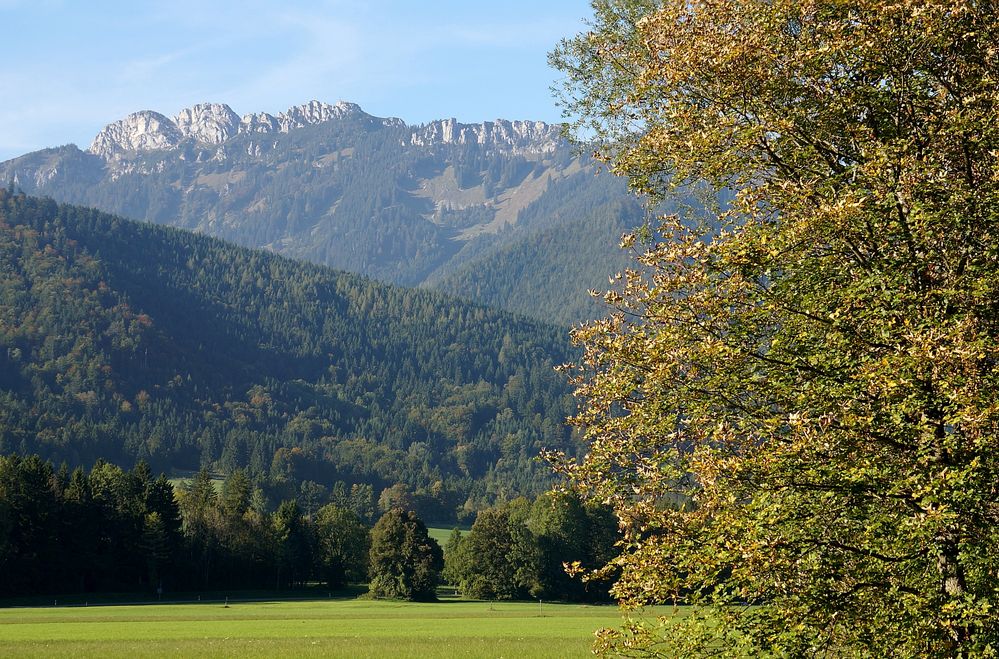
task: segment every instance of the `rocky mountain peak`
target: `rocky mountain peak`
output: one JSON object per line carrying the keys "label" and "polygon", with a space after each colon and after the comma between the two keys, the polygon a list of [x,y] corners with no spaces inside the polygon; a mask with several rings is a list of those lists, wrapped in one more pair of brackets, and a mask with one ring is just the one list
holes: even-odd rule
{"label": "rocky mountain peak", "polygon": [[173,121],[158,112],[146,110],[131,114],[124,118],[108,125],[97,134],[89,148],[90,152],[109,160],[114,159],[131,152],[168,149],[174,148],[184,137]]}
{"label": "rocky mountain peak", "polygon": [[[228,105],[219,103],[202,103],[180,111],[173,120],[159,113],[151,111],[138,112],[106,126],[95,138],[88,151],[107,160],[119,160],[137,152],[175,148],[181,141],[189,139],[206,145],[221,145],[236,135],[250,133],[285,133],[298,128],[365,114],[357,104],[341,101],[333,105],[315,100],[293,107],[275,116],[267,113],[248,114],[240,118]],[[385,125],[401,125],[400,119],[384,120]]]}
{"label": "rocky mountain peak", "polygon": [[336,119],[342,119],[350,115],[364,114],[359,105],[350,102],[340,101],[334,105],[314,100],[307,103],[292,107],[277,117],[282,133],[292,129],[317,124]]}
{"label": "rocky mountain peak", "polygon": [[180,111],[174,119],[176,127],[184,137],[189,137],[206,144],[220,144],[238,133],[241,121],[239,116],[226,104],[210,103],[203,103]]}
{"label": "rocky mountain peak", "polygon": [[463,124],[452,118],[434,121],[419,127],[413,132],[411,141],[414,145],[423,146],[435,144],[465,144],[476,143],[486,148],[515,153],[524,151],[541,152],[550,152],[555,150],[561,139],[560,130],[558,126],[538,121],[511,121],[499,119],[478,124]]}
{"label": "rocky mountain peak", "polygon": [[[206,145],[221,146],[234,137],[243,134],[284,133],[308,126],[354,117],[373,119],[356,104],[343,101],[332,104],[313,100],[276,115],[265,113],[246,114],[241,119],[228,105],[220,103],[202,103],[180,111],[173,120],[157,112],[147,111],[138,112],[106,126],[94,139],[88,151],[110,161],[128,160],[135,154],[148,151],[171,149],[188,140]],[[509,153],[541,153],[554,151],[560,140],[559,127],[542,122],[498,120],[479,124],[463,124],[452,118],[435,121],[413,129],[410,141],[413,145],[428,146],[439,144],[478,144],[488,149]],[[399,118],[380,119],[383,126],[399,128],[406,125]]]}

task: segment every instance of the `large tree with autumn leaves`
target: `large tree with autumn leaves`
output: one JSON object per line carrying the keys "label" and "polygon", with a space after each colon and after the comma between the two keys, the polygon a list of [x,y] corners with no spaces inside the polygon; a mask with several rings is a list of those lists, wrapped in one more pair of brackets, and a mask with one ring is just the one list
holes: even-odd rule
{"label": "large tree with autumn leaves", "polygon": [[551,57],[567,77],[561,98],[581,137],[639,192],[661,201],[680,185],[711,186],[727,201],[719,209],[664,217],[654,236],[625,236],[638,261],[605,297],[616,310],[574,334],[586,353],[575,374],[589,451],[581,462],[560,464],[580,490],[614,505],[627,534],[615,595],[628,604],[686,602],[682,617],[601,634],[600,647],[623,654],[683,656],[994,656],[999,649],[999,122],[999,15],[991,2],[963,0],[595,0],[590,31],[563,42]]}

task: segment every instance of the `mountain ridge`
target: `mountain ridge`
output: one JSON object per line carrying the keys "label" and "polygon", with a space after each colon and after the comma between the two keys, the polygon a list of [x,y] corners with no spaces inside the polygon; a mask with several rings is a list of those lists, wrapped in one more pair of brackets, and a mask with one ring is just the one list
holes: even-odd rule
{"label": "mountain ridge", "polygon": [[[199,104],[170,117],[146,110],[105,126],[87,152],[72,145],[38,151],[0,163],[0,182],[62,202],[88,206],[129,218],[193,230],[243,245],[358,273],[403,286],[440,287],[471,300],[567,325],[603,314],[601,308],[587,294],[624,263],[616,246],[621,235],[646,219],[621,179],[599,172],[599,166],[561,138],[560,127],[542,122],[500,120],[468,125],[449,118],[413,126],[398,119],[373,117],[354,104],[312,101],[276,115],[261,113],[239,116],[226,104]],[[447,283],[448,276],[492,256],[487,269],[505,282],[502,286],[481,286],[481,278],[460,277]],[[543,286],[542,299],[566,300],[551,310],[539,308],[531,293]],[[534,241],[550,246],[546,251],[510,248]],[[599,208],[613,213],[594,222],[580,222]],[[587,268],[575,267],[570,261],[586,253]],[[546,279],[535,276],[537,270],[559,275]]]}
{"label": "mountain ridge", "polygon": [[[264,112],[239,115],[226,103],[203,102],[181,110],[172,119],[154,110],[142,110],[110,123],[99,131],[85,151],[108,161],[127,159],[138,152],[176,149],[185,139],[207,145],[222,145],[237,135],[287,133],[295,129],[343,119],[350,116],[361,117],[390,126],[407,126],[403,120],[395,117],[379,118],[364,112],[359,105],[345,101],[334,104],[313,100],[275,115]],[[501,149],[546,152],[554,151],[560,136],[560,127],[539,121],[511,120],[499,119],[470,124],[449,117],[413,127],[410,143],[419,146],[475,143]]]}

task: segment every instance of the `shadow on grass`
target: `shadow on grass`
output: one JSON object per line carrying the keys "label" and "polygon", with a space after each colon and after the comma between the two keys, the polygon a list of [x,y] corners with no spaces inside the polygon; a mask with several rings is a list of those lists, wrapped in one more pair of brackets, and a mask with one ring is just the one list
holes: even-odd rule
{"label": "shadow on grass", "polygon": [[[476,600],[463,597],[452,586],[442,586],[437,589],[437,600],[414,602],[407,600],[394,600],[375,597],[369,593],[367,584],[354,584],[342,589],[333,591],[319,585],[314,585],[303,588],[279,590],[232,590],[186,591],[164,593],[161,598],[150,592],[128,593],[78,593],[57,595],[31,596],[0,599],[0,608],[92,607],[109,606],[131,606],[185,604],[209,604],[213,605],[247,603],[328,601],[365,600],[402,604],[421,603],[441,605],[479,603],[493,605],[518,604],[539,604],[538,600]],[[583,603],[552,600],[545,600],[542,605],[555,605],[572,604],[579,606],[610,607],[616,606],[615,602],[587,602]]]}
{"label": "shadow on grass", "polygon": [[334,591],[318,586],[295,589],[273,590],[232,590],[184,591],[165,593],[160,597],[153,593],[146,592],[132,593],[78,593],[58,595],[32,596],[0,599],[0,608],[31,607],[74,607],[99,606],[177,604],[259,602],[351,600],[366,595],[367,585],[358,584]]}

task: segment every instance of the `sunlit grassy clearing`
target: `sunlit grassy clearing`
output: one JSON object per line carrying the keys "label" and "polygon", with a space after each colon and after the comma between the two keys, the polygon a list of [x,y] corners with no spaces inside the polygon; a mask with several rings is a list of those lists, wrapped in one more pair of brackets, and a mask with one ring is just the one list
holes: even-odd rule
{"label": "sunlit grassy clearing", "polygon": [[[453,531],[453,527],[428,527],[428,532],[429,536],[438,542],[442,548],[445,546]],[[462,533],[466,535],[469,531],[469,527],[458,527],[462,529]]]}
{"label": "sunlit grassy clearing", "polygon": [[0,656],[189,656],[196,654],[215,656],[237,656],[311,655],[364,657],[387,656],[422,657],[564,657],[587,656],[596,628],[621,625],[622,613],[612,606],[557,605],[530,603],[499,603],[452,601],[428,604],[351,600],[346,601],[238,603],[226,608],[219,604],[13,609],[0,610]]}

